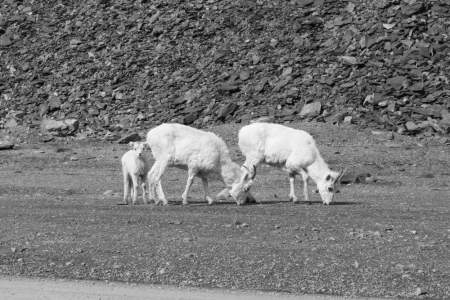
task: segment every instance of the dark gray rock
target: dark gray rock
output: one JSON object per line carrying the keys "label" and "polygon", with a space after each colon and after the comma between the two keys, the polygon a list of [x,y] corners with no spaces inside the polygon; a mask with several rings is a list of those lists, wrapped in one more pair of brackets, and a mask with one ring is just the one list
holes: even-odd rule
{"label": "dark gray rock", "polygon": [[221,109],[218,114],[218,119],[220,120],[224,120],[229,116],[233,114],[237,109],[239,106],[235,103],[232,102],[225,104]]}
{"label": "dark gray rock", "polygon": [[389,78],[386,82],[387,84],[396,90],[399,90],[407,85],[407,78],[403,76],[394,76],[396,77]]}
{"label": "dark gray rock", "polygon": [[0,150],[8,150],[13,149],[15,145],[14,144],[14,143],[7,141],[0,141]]}
{"label": "dark gray rock", "polygon": [[138,133],[134,132],[135,133],[128,134],[124,136],[117,140],[117,143],[122,144],[126,144],[130,142],[141,141],[142,138],[141,137]]}
{"label": "dark gray rock", "polygon": [[191,124],[198,119],[199,113],[200,112],[194,111],[196,112],[191,112],[184,116],[183,119],[183,124],[187,125]]}

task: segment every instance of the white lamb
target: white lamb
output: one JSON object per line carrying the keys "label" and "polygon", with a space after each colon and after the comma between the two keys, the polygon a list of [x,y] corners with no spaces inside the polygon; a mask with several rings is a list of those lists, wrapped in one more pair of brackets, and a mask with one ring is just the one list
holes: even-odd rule
{"label": "white lamb", "polygon": [[132,205],[137,203],[138,190],[138,186],[141,186],[142,190],[143,203],[148,203],[145,193],[146,183],[146,178],[149,171],[150,167],[149,159],[145,151],[148,150],[148,144],[141,142],[130,142],[132,149],[126,152],[121,158],[123,177],[124,192],[123,199],[123,204],[128,204],[128,199],[130,195],[130,189],[131,193]]}
{"label": "white lamb", "polygon": [[167,167],[171,166],[188,170],[188,177],[186,187],[182,195],[182,204],[188,204],[188,193],[193,181],[196,176],[201,178],[204,189],[204,198],[209,204],[213,204],[213,198],[209,196],[208,182],[208,178],[217,178],[225,183],[227,188],[218,195],[230,194],[239,206],[247,201],[254,201],[253,196],[243,189],[241,181],[246,181],[248,174],[242,171],[238,164],[234,163],[231,159],[228,148],[223,140],[213,133],[204,131],[180,124],[167,123],[158,126],[150,130],[147,135],[147,142],[151,149],[155,162],[148,175],[150,194],[157,204],[161,201],[165,206],[168,202],[163,191],[160,180]]}
{"label": "white lamb", "polygon": [[263,163],[281,168],[289,173],[290,189],[289,197],[294,203],[298,201],[294,189],[295,176],[300,173],[302,177],[304,186],[303,190],[305,201],[309,201],[307,182],[309,176],[316,184],[321,197],[324,204],[331,204],[335,191],[335,185],[339,180],[343,173],[330,170],[328,166],[321,156],[314,140],[312,136],[303,130],[298,130],[278,124],[266,123],[255,123],[242,127],[239,133],[239,148],[246,158],[242,168],[247,171],[249,180],[242,183],[246,190],[250,188],[256,173],[256,165]]}

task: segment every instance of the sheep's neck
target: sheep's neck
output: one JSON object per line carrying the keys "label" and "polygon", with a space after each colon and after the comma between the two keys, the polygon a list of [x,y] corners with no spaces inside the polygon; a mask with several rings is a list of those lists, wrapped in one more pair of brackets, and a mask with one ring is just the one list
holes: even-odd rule
{"label": "sheep's neck", "polygon": [[313,180],[316,183],[322,180],[326,177],[326,174],[330,172],[330,170],[328,166],[322,158],[322,157],[318,156],[317,157],[313,164],[312,164],[306,168],[308,174]]}

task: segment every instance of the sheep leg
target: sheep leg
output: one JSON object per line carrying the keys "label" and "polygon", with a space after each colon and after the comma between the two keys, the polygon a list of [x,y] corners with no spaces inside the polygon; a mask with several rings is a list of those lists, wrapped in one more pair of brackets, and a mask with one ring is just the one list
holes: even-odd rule
{"label": "sheep leg", "polygon": [[213,198],[210,197],[209,192],[208,181],[206,177],[202,176],[201,178],[204,190],[204,199],[209,203],[207,204],[212,205],[213,203]]}
{"label": "sheep leg", "polygon": [[290,191],[289,196],[289,200],[295,203],[299,202],[298,201],[298,199],[295,194],[295,174],[293,173],[289,173]]}
{"label": "sheep leg", "polygon": [[182,195],[182,203],[183,205],[187,205],[188,203],[188,193],[191,186],[196,175],[194,171],[190,169],[188,169],[188,178],[187,180],[186,187]]}
{"label": "sheep leg", "polygon": [[156,192],[155,204],[159,204],[159,202],[161,202],[165,205],[169,204],[164,194],[160,181],[161,177],[165,170],[167,166],[167,162],[162,162],[158,161],[156,162],[155,162],[148,175],[149,189],[153,198]]}
{"label": "sheep leg", "polygon": [[308,178],[309,176],[305,170],[301,170],[300,172],[302,177],[303,183],[303,195],[306,202],[310,202],[311,205],[311,203],[309,199],[308,190]]}
{"label": "sheep leg", "polygon": [[156,204],[157,200],[155,186],[152,181],[151,174],[151,172],[150,171],[147,175],[147,180],[148,192],[148,196],[150,200],[154,200]]}
{"label": "sheep leg", "polygon": [[230,190],[229,188],[225,188],[219,192],[216,196],[215,198],[218,199],[226,200],[227,198],[230,194]]}
{"label": "sheep leg", "polygon": [[[162,199],[166,199],[161,183],[160,179],[157,184],[157,192],[161,197]],[[168,202],[169,201],[165,200],[163,202],[165,206],[166,204],[167,206]]]}
{"label": "sheep leg", "polygon": [[146,178],[141,178],[140,181],[141,188],[142,190],[142,194],[143,202],[144,204],[148,204],[148,198],[150,197],[146,197],[146,189],[147,185],[145,179]]}
{"label": "sheep leg", "polygon": [[128,203],[128,199],[130,195],[130,184],[129,180],[130,180],[128,175],[126,171],[124,169],[123,172],[123,187],[124,191],[123,198],[123,204],[127,205]]}
{"label": "sheep leg", "polygon": [[132,181],[132,204],[135,205],[137,204],[138,189],[139,183],[139,177],[134,174],[131,175]]}

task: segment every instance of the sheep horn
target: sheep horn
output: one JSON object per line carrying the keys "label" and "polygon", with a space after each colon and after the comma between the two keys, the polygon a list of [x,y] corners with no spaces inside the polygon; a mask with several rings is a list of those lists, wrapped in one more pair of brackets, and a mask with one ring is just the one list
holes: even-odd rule
{"label": "sheep horn", "polygon": [[254,165],[252,165],[253,174],[251,178],[253,180],[255,178],[256,174],[256,166]]}
{"label": "sheep horn", "polygon": [[346,173],[347,169],[348,168],[343,168],[345,169],[342,169],[339,173],[338,177],[336,181],[337,182],[340,184],[340,182],[345,173]]}

